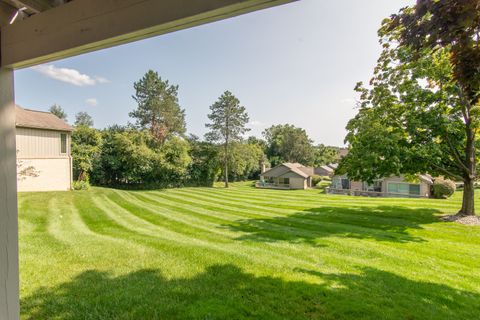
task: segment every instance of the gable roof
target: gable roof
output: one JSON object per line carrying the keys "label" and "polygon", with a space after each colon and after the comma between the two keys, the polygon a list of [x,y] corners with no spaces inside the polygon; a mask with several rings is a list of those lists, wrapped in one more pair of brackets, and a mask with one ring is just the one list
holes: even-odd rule
{"label": "gable roof", "polygon": [[335,170],[331,167],[327,165],[322,165],[324,166],[318,167],[328,172],[333,173],[334,171]]}
{"label": "gable roof", "polygon": [[342,158],[346,156],[349,152],[349,149],[347,148],[340,148],[339,151],[339,157]]}
{"label": "gable roof", "polygon": [[299,163],[284,163],[283,165],[290,169],[290,171],[291,171],[305,178],[307,178],[310,176],[305,172],[304,172],[303,168],[307,168],[305,167]]}
{"label": "gable roof", "polygon": [[30,128],[70,132],[74,129],[64,121],[53,114],[48,112],[39,111],[24,109],[17,105],[15,110],[16,114],[16,127]]}
{"label": "gable roof", "polygon": [[332,164],[327,164],[327,166],[334,170],[338,168],[338,163],[330,163]]}
{"label": "gable roof", "polygon": [[310,175],[303,171],[303,169],[307,169],[306,170],[310,169],[298,163],[283,163],[279,165],[261,174],[261,175],[265,175],[269,173],[268,172],[272,171],[277,168],[281,166],[286,167],[289,171],[293,172],[298,175],[304,178],[308,178],[309,176]]}

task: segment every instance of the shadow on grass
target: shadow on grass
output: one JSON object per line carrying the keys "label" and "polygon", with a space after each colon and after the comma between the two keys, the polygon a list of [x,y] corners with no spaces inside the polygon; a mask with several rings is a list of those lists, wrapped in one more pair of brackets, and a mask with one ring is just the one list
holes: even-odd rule
{"label": "shadow on grass", "polygon": [[261,218],[236,220],[232,223],[221,226],[245,234],[235,239],[240,240],[265,242],[284,241],[299,243],[306,243],[316,246],[320,246],[319,242],[321,238],[332,236],[365,239],[374,239],[378,241],[403,242],[424,242],[423,238],[409,234],[412,229],[422,229],[422,225],[440,221],[437,216],[438,210],[426,208],[412,209],[396,206],[356,207],[338,207],[324,206],[326,207],[313,208],[290,215],[270,218]]}
{"label": "shadow on grass", "polygon": [[166,279],[158,270],[142,270],[122,276],[114,277],[107,273],[95,271],[86,271],[69,282],[50,289],[42,289],[21,300],[22,318],[29,319],[232,319],[418,319],[473,319],[478,316],[480,295],[436,284],[413,281],[394,274],[370,268],[361,270],[356,274],[327,274],[306,270],[297,270],[298,274],[307,274],[312,279],[318,279],[320,284],[301,282],[288,282],[278,278],[253,276],[232,265],[216,265],[208,268],[202,273],[192,278]]}

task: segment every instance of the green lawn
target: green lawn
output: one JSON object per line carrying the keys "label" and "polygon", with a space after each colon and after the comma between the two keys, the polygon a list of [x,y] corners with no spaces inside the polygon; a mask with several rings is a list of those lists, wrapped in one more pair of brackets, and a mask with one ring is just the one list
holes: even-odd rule
{"label": "green lawn", "polygon": [[478,319],[480,314],[480,228],[439,221],[438,216],[444,213],[454,213],[460,206],[460,194],[449,200],[375,199],[356,197],[322,195],[318,190],[298,191],[257,190],[246,184],[235,184],[230,189],[212,188],[189,188],[159,191],[124,191],[96,188],[89,191],[19,194],[20,214],[21,314],[24,319],[363,319]]}

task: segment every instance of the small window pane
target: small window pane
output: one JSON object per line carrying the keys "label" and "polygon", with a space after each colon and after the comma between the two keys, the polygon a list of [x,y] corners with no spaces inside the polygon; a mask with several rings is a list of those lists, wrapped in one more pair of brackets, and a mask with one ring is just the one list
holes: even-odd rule
{"label": "small window pane", "polygon": [[397,183],[389,183],[388,186],[388,192],[391,193],[407,194],[414,195],[420,195],[420,185],[418,184]]}
{"label": "small window pane", "polygon": [[420,185],[416,184],[411,184],[410,187],[409,193],[412,195],[420,195]]}
{"label": "small window pane", "polygon": [[398,193],[398,184],[393,183],[389,183],[388,186],[388,192],[391,193]]}
{"label": "small window pane", "polygon": [[61,152],[62,154],[66,154],[67,152],[67,135],[65,134],[61,134]]}
{"label": "small window pane", "polygon": [[408,184],[400,183],[399,185],[398,183],[399,189],[399,193],[404,194],[408,194],[409,192],[409,186]]}

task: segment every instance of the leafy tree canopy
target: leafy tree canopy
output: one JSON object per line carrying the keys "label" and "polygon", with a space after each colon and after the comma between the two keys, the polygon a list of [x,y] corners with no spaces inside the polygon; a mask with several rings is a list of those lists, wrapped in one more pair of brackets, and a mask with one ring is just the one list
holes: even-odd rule
{"label": "leafy tree canopy", "polygon": [[319,167],[328,164],[332,163],[336,163],[340,160],[339,155],[339,147],[327,146],[323,144],[320,144],[314,147],[314,163],[313,163],[315,167]]}
{"label": "leafy tree canopy", "polygon": [[264,131],[263,134],[267,142],[268,147],[267,150],[267,154],[273,166],[277,165],[283,162],[297,162],[306,165],[313,165],[315,152],[312,145],[312,141],[308,136],[305,130],[286,123],[285,125],[274,125]]}
{"label": "leafy tree canopy", "polygon": [[[355,118],[350,121],[347,127],[348,133],[346,140],[350,145],[350,152],[342,161],[339,170],[347,172],[352,179],[369,181],[389,175],[428,173],[464,181],[465,186],[464,199],[460,213],[469,214],[474,213],[473,200],[473,182],[476,176],[476,165],[475,136],[479,123],[472,109],[472,96],[465,90],[473,83],[461,81],[455,62],[457,58],[453,58],[456,54],[451,43],[439,41],[439,45],[431,46],[428,33],[419,32],[417,43],[406,41],[410,34],[426,21],[432,20],[432,12],[424,10],[423,4],[441,4],[446,7],[459,1],[420,1],[420,6],[416,10],[408,8],[402,10],[399,24],[399,15],[384,21],[379,33],[380,39],[383,49],[369,86],[359,83],[355,89],[361,94],[360,110]],[[458,33],[464,32],[459,28]]]}
{"label": "leafy tree canopy", "polygon": [[91,116],[86,112],[78,112],[75,116],[75,120],[74,125],[77,127],[81,126],[88,127],[93,127],[94,123],[94,122]]}
{"label": "leafy tree canopy", "polygon": [[73,177],[79,181],[88,181],[89,176],[93,168],[93,164],[96,158],[99,154],[102,141],[101,133],[96,129],[85,126],[77,126],[72,134],[72,144],[73,166]]}
{"label": "leafy tree canopy", "polygon": [[140,80],[134,83],[135,94],[133,98],[138,104],[137,108],[133,111],[129,113],[130,117],[135,118],[137,124],[140,128],[149,130],[157,142],[162,143],[169,137],[173,135],[182,136],[186,133],[185,110],[180,107],[178,100],[178,86],[170,85],[168,80],[163,81],[156,71],[149,70]]}

